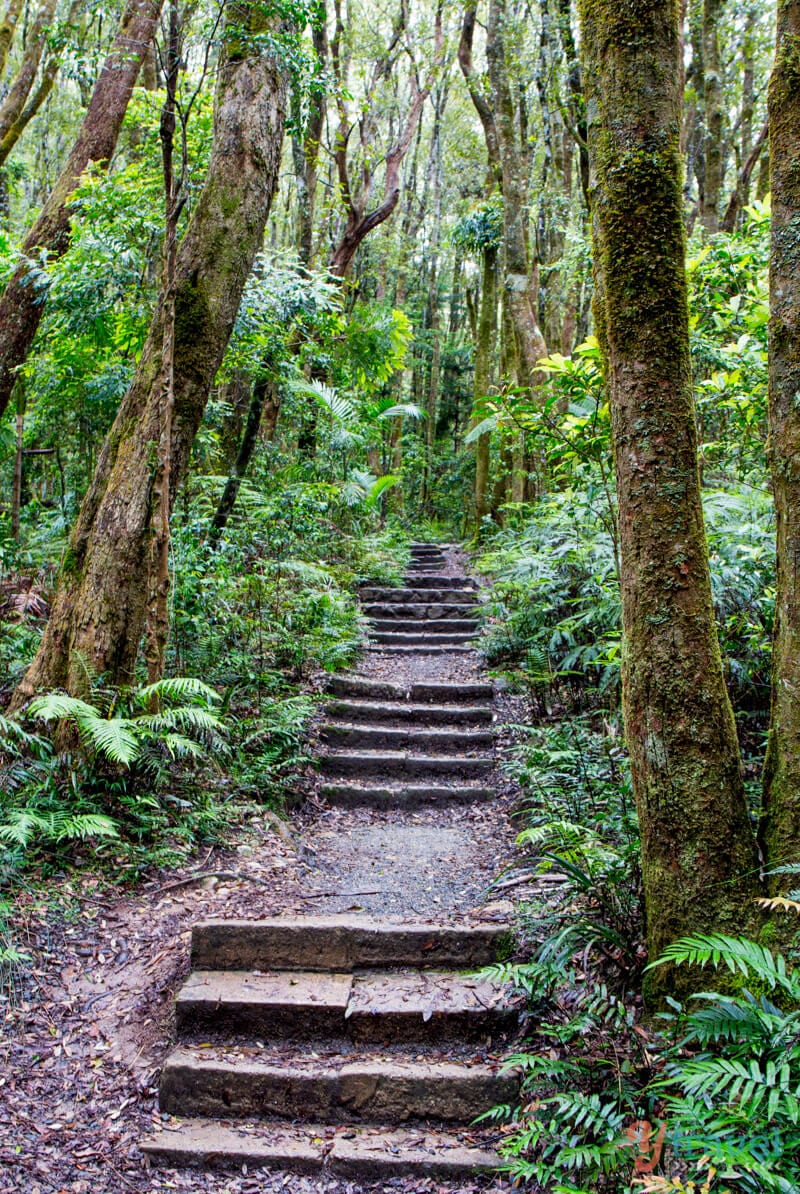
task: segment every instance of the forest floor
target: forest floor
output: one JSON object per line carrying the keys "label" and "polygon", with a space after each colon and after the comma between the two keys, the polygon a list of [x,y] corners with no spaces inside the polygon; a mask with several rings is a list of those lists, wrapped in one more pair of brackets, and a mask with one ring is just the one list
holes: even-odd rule
{"label": "forest floor", "polygon": [[[477,919],[508,920],[514,908],[491,893],[491,884],[514,857],[513,792],[499,773],[495,801],[464,807],[391,812],[365,809],[332,809],[315,796],[312,776],[306,800],[283,825],[268,813],[237,829],[235,846],[210,849],[178,869],[152,874],[124,892],[102,877],[80,873],[31,888],[16,900],[14,915],[20,945],[29,956],[10,1002],[4,1005],[0,1060],[0,1194],[115,1194],[177,1190],[237,1194],[282,1190],[350,1194],[363,1190],[453,1191],[453,1183],[413,1178],[364,1185],[338,1179],[256,1172],[235,1174],[147,1169],[136,1142],[160,1123],[157,1077],[174,1038],[174,994],[189,970],[190,926],[202,918],[255,918],[289,914],[354,911],[447,918],[452,913]],[[395,680],[479,678],[478,656],[449,654],[401,658],[369,653],[359,662],[358,674]],[[460,1185],[461,1191],[508,1189],[502,1178]],[[500,719],[517,720],[512,698],[500,698]]]}

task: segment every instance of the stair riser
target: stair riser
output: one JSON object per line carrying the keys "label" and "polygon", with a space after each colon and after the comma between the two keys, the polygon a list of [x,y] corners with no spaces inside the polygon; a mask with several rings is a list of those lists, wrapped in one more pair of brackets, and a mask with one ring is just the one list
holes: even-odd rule
{"label": "stair riser", "polygon": [[444,602],[451,604],[474,606],[478,599],[474,589],[410,587],[401,589],[368,588],[361,591],[360,596],[365,603],[373,602],[399,604],[405,603],[416,604],[436,604]]}
{"label": "stair riser", "polygon": [[426,646],[420,645],[398,646],[389,644],[375,643],[365,649],[371,654],[397,654],[401,655],[406,654],[414,655],[421,654],[434,655],[451,654],[476,654],[473,646],[453,644],[449,645],[436,645]]}
{"label": "stair riser", "polygon": [[466,758],[444,756],[437,758],[418,758],[412,757],[396,758],[362,755],[334,755],[324,757],[320,760],[322,769],[325,774],[336,776],[364,776],[378,779],[393,778],[426,778],[431,776],[466,777],[484,776],[492,770],[493,759]]}
{"label": "stair riser", "polygon": [[245,1034],[267,1035],[274,1040],[311,1040],[326,1036],[368,1044],[427,1043],[451,1041],[476,1042],[510,1031],[518,1021],[516,1012],[504,1009],[486,1009],[433,1014],[426,1022],[418,1011],[383,1011],[378,1013],[355,1011],[346,1020],[339,1009],[321,1006],[279,1007],[259,1004],[207,1002],[183,997],[176,1005],[176,1025],[178,1033]]}
{"label": "stair riser", "polygon": [[477,632],[478,624],[474,619],[410,619],[404,616],[400,610],[398,617],[371,619],[371,629],[378,633],[405,633],[419,635],[453,634],[458,633],[465,637],[471,637]]}
{"label": "stair riser", "polygon": [[438,1152],[428,1147],[404,1149],[406,1128],[398,1142],[383,1142],[375,1133],[363,1142],[340,1134],[327,1143],[314,1129],[285,1143],[225,1128],[201,1134],[189,1127],[179,1133],[163,1131],[143,1142],[142,1149],[152,1163],[172,1167],[200,1167],[226,1170],[263,1169],[300,1174],[332,1175],[359,1182],[374,1179],[385,1181],[407,1177],[437,1176],[452,1181],[469,1180],[477,1173],[494,1170],[500,1162],[499,1156],[487,1149],[459,1146],[458,1137],[453,1138],[450,1146]]}
{"label": "stair riser", "polygon": [[460,622],[476,622],[471,606],[454,604],[425,604],[396,602],[398,603],[368,604],[362,606],[362,612],[371,619],[378,620],[386,618],[404,618],[409,620],[433,622],[444,619]]}
{"label": "stair riser", "polygon": [[467,581],[460,577],[426,575],[412,578],[412,583],[402,588],[378,587],[368,587],[362,591],[366,595],[377,593],[381,595],[396,593],[403,591],[428,590],[435,590],[444,592],[455,591],[477,595],[475,587]]}
{"label": "stair riser", "polygon": [[287,921],[204,921],[192,927],[192,970],[292,970],[346,973],[358,969],[397,967],[475,970],[496,962],[508,939],[508,931],[503,927],[487,925],[473,927],[389,924],[380,926],[359,924],[358,918],[304,917],[301,925]]}
{"label": "stair riser", "polygon": [[377,646],[388,647],[466,647],[472,635],[468,634],[389,634],[384,630],[379,634],[370,634],[370,641]]}
{"label": "stair riser", "polygon": [[407,689],[395,684],[343,676],[333,676],[329,682],[328,690],[338,697],[395,701],[408,701],[412,703],[465,704],[476,701],[493,699],[493,688],[491,684],[474,683],[452,684],[431,682],[413,684]]}
{"label": "stair riser", "polygon": [[234,1065],[168,1064],[162,1075],[160,1090],[160,1110],[173,1115],[218,1117],[222,1119],[271,1117],[326,1122],[356,1122],[363,1117],[372,1123],[391,1124],[420,1119],[468,1123],[498,1103],[510,1103],[518,1091],[518,1081],[511,1075],[470,1074],[451,1078],[437,1078],[420,1066],[416,1073],[405,1074],[389,1063],[383,1069],[357,1064],[343,1067],[338,1073],[324,1073],[280,1067],[249,1066],[241,1062]]}
{"label": "stair riser", "polygon": [[369,807],[388,810],[415,809],[432,806],[465,805],[495,799],[496,793],[493,789],[463,785],[449,788],[439,788],[432,786],[421,786],[412,788],[386,789],[331,784],[322,786],[321,794],[330,804],[339,807]]}
{"label": "stair riser", "polygon": [[405,724],[427,727],[433,725],[466,726],[491,725],[493,713],[491,707],[466,707],[408,706],[374,704],[340,701],[328,702],[325,708],[328,716],[353,723],[381,722],[398,721]]}
{"label": "stair riser", "polygon": [[491,731],[441,731],[427,732],[422,730],[408,729],[358,728],[350,729],[334,726],[324,726],[319,737],[330,747],[348,750],[385,750],[394,751],[409,750],[434,754],[467,752],[473,750],[491,750],[494,741]]}

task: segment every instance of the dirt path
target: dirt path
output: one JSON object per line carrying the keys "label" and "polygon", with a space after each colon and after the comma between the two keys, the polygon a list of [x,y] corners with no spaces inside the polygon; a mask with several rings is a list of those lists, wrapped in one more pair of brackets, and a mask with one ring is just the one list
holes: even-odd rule
{"label": "dirt path", "polygon": [[[273,917],[279,914],[358,911],[375,914],[469,915],[490,920],[508,918],[509,906],[490,897],[489,884],[513,855],[510,796],[497,776],[498,797],[474,804],[389,810],[332,807],[313,794],[281,834],[267,815],[249,823],[237,848],[201,854],[194,865],[145,882],[125,896],[89,878],[55,882],[46,901],[38,894],[20,897],[19,912],[27,927],[23,944],[33,959],[11,1004],[5,1004],[0,1059],[0,1192],[99,1194],[185,1190],[238,1194],[282,1190],[353,1194],[361,1190],[439,1191],[506,1188],[501,1181],[450,1185],[432,1178],[407,1178],[362,1185],[340,1179],[280,1174],[224,1174],[190,1171],[148,1171],[136,1142],[159,1120],[157,1076],[173,1041],[174,993],[188,970],[188,942],[192,923],[200,919]],[[432,680],[472,681],[482,678],[476,655],[443,652],[437,655],[366,654],[360,663],[358,675],[405,685]],[[457,577],[461,565],[453,552],[448,569]]]}

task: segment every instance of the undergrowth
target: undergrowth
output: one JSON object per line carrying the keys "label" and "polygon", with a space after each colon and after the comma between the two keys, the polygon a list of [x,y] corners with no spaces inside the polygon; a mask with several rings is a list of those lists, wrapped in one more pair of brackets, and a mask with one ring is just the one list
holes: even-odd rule
{"label": "undergrowth", "polygon": [[[718,991],[703,991],[681,1005],[674,1001],[652,1022],[643,1021],[639,994],[644,960],[641,930],[638,849],[627,764],[613,721],[598,714],[525,731],[507,767],[524,791],[521,874],[538,885],[524,922],[531,960],[495,968],[528,996],[526,1044],[506,1061],[522,1074],[522,1091],[517,1105],[494,1108],[492,1119],[506,1122],[503,1165],[516,1181],[559,1194],[603,1194],[607,1192],[790,1194],[800,1188],[800,971],[761,944],[740,938],[707,936],[679,941],[656,964],[707,966],[722,971]],[[789,899],[785,914],[800,908]]]}

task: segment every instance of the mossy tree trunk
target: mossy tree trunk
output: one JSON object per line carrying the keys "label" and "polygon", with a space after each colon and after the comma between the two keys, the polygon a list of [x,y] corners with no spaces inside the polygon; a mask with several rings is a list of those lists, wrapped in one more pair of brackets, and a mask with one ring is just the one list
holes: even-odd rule
{"label": "mossy tree trunk", "polygon": [[[700,492],[688,332],[680,145],[681,90],[679,0],[581,0],[590,124],[595,260],[601,299],[598,330],[606,352],[618,494],[624,641],[623,670],[624,714],[641,835],[648,953],[654,960],[669,942],[692,931],[742,931],[751,912],[758,881],[755,846],[746,808],[734,718],[726,691],[714,619]],[[651,998],[678,979],[659,969],[651,981]]]}
{"label": "mossy tree trunk", "polygon": [[26,39],[24,49],[17,72],[0,107],[0,143],[21,115],[35,82],[40,63],[45,51],[57,8],[57,0],[42,0],[37,8]]}
{"label": "mossy tree trunk", "polygon": [[[487,247],[482,254],[482,276],[474,364],[474,403],[478,404],[489,395],[492,370],[497,338],[497,266],[498,250],[493,247]],[[475,528],[479,528],[482,520],[489,511],[490,432],[480,435],[476,443],[475,510]]]}
{"label": "mossy tree trunk", "polygon": [[2,137],[0,141],[0,168],[5,164],[27,127],[40,110],[52,91],[60,68],[69,30],[77,23],[86,0],[74,0],[62,26],[58,32],[58,37],[50,39],[51,44],[37,83],[11,123],[5,126],[4,122],[0,122],[3,128]]}
{"label": "mossy tree trunk", "polygon": [[5,13],[0,24],[0,77],[5,73],[9,52],[14,40],[16,29],[24,4],[24,0],[9,0]]}
{"label": "mossy tree trunk", "polygon": [[724,116],[723,71],[720,27],[726,0],[704,0],[703,11],[703,49],[705,129],[704,176],[701,218],[704,227],[710,233],[718,232],[724,168],[723,152]]}
{"label": "mossy tree trunk", "polygon": [[[764,781],[764,802],[761,837],[768,867],[800,860],[800,413],[797,396],[800,391],[800,160],[800,0],[779,0],[775,63],[769,87],[770,168],[772,201],[770,280],[769,365],[769,443],[777,526],[777,569],[775,623],[772,668],[772,705]],[[770,876],[770,886],[774,891],[799,886],[790,876]]]}
{"label": "mossy tree trunk", "polygon": [[39,290],[30,277],[29,259],[38,257],[44,248],[51,257],[63,254],[70,241],[71,197],[89,163],[107,163],[112,156],[143,57],[154,37],[163,0],[128,0],[114,43],[94,87],[89,105],[70,155],[47,201],[24,242],[20,262],[0,298],[0,417],[8,405],[18,368],[24,361],[37,331],[44,309]]}
{"label": "mossy tree trunk", "polygon": [[246,422],[235,460],[232,465],[211,524],[211,540],[215,545],[219,540],[233,511],[239,491],[256,448],[260,429],[265,439],[271,440],[275,432],[280,409],[280,395],[276,378],[272,373],[263,372],[253,382]]}
{"label": "mossy tree trunk", "polygon": [[[170,509],[187,470],[191,448],[236,318],[243,288],[259,249],[278,176],[286,102],[286,81],[283,66],[271,44],[277,30],[259,2],[228,5],[228,29],[243,31],[227,39],[219,66],[213,145],[205,182],[177,255],[174,283],[174,418],[171,432]],[[125,684],[133,681],[146,617],[150,547],[156,517],[154,488],[162,430],[164,302],[156,310],[135,376],[104,445],[92,483],[82,505],[63,563],[49,622],[37,655],[13,699],[16,708],[37,690],[59,686],[80,692],[86,665],[112,683]]]}
{"label": "mossy tree trunk", "polygon": [[522,387],[533,387],[539,379],[536,363],[548,353],[538,321],[538,263],[535,253],[530,253],[527,224],[528,196],[528,148],[520,134],[521,124],[512,93],[507,38],[509,20],[505,0],[490,0],[486,51],[492,106],[502,178],[503,212],[503,231],[504,297],[514,328],[517,380]]}

